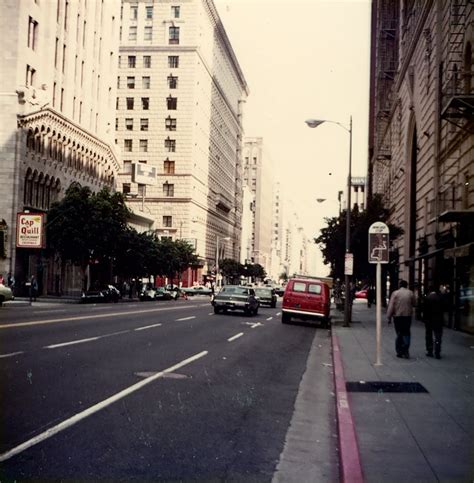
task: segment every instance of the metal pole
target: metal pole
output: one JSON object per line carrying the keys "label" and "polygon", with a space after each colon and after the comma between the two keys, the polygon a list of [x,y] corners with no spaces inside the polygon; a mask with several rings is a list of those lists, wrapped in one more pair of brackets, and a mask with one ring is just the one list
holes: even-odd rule
{"label": "metal pole", "polygon": [[375,366],[382,366],[381,357],[381,334],[382,326],[381,322],[382,318],[382,310],[381,303],[382,299],[381,292],[381,263],[377,263],[376,266],[376,359]]}
{"label": "metal pole", "polygon": [[[347,183],[347,199],[346,222],[346,239],[345,243],[346,247],[346,254],[350,253],[350,233],[351,211],[351,176],[352,154],[352,115],[350,116],[349,133],[349,169]],[[345,273],[345,299],[344,322],[344,327],[349,327],[351,320],[351,305],[352,301],[350,299],[350,276]]]}
{"label": "metal pole", "polygon": [[216,236],[216,286],[218,289],[219,285],[219,281],[218,277],[219,269],[219,236]]}

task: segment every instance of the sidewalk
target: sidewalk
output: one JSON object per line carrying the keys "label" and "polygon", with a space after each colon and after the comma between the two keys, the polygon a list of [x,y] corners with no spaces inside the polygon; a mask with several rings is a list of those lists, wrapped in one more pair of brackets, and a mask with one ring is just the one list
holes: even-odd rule
{"label": "sidewalk", "polygon": [[[355,431],[364,481],[369,482],[429,482],[433,481],[466,482],[474,480],[474,336],[449,329],[444,330],[441,360],[425,357],[424,326],[419,320],[412,323],[412,339],[409,360],[397,358],[395,354],[395,333],[393,324],[387,325],[384,311],[382,317],[382,366],[374,367],[376,351],[375,332],[375,307],[368,309],[365,300],[354,304],[351,328],[342,327],[343,315],[334,310],[333,325],[333,342],[339,345],[347,391],[347,396]],[[428,392],[409,392],[413,387],[397,387],[401,392],[389,392],[393,386],[381,388],[380,384],[370,385],[370,381],[377,382],[419,383]],[[367,392],[371,387],[376,392]]]}

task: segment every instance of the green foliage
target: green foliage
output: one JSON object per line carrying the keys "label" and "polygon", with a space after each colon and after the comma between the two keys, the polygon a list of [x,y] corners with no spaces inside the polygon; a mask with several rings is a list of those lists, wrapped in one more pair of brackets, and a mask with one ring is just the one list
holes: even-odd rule
{"label": "green foliage", "polygon": [[219,264],[219,268],[223,275],[224,276],[230,278],[235,278],[239,277],[244,274],[244,266],[238,262],[234,260],[230,259],[223,259]]}
{"label": "green foliage", "polygon": [[[363,213],[354,208],[351,213],[351,251],[354,255],[354,275],[359,280],[366,280],[373,279],[374,266],[368,263],[368,231],[371,224],[377,221],[386,222],[390,231],[390,241],[394,240],[403,233],[402,229],[395,225],[387,223],[390,214],[389,210],[384,207],[381,195],[375,194]],[[343,279],[344,275],[344,269],[346,225],[346,213],[345,211],[338,216],[325,219],[327,226],[321,230],[320,235],[314,240],[320,247],[322,251],[324,262],[331,266],[331,277]]]}

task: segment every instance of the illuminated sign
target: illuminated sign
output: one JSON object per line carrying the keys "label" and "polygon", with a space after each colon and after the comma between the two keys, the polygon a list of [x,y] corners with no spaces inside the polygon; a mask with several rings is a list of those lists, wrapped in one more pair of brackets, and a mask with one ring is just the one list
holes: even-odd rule
{"label": "illuminated sign", "polygon": [[17,235],[16,246],[19,248],[44,248],[44,238],[43,234],[44,220],[44,213],[17,213]]}

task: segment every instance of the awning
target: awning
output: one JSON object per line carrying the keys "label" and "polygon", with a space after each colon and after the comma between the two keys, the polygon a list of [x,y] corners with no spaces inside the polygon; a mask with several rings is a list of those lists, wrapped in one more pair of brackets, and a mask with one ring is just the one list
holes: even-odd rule
{"label": "awning", "polygon": [[447,249],[445,249],[444,257],[445,259],[465,257],[470,256],[471,252],[472,251],[474,246],[474,242],[470,242],[470,243],[463,245]]}
{"label": "awning", "polygon": [[442,222],[470,222],[468,221],[474,222],[474,210],[469,210],[447,210],[440,214],[439,219]]}

